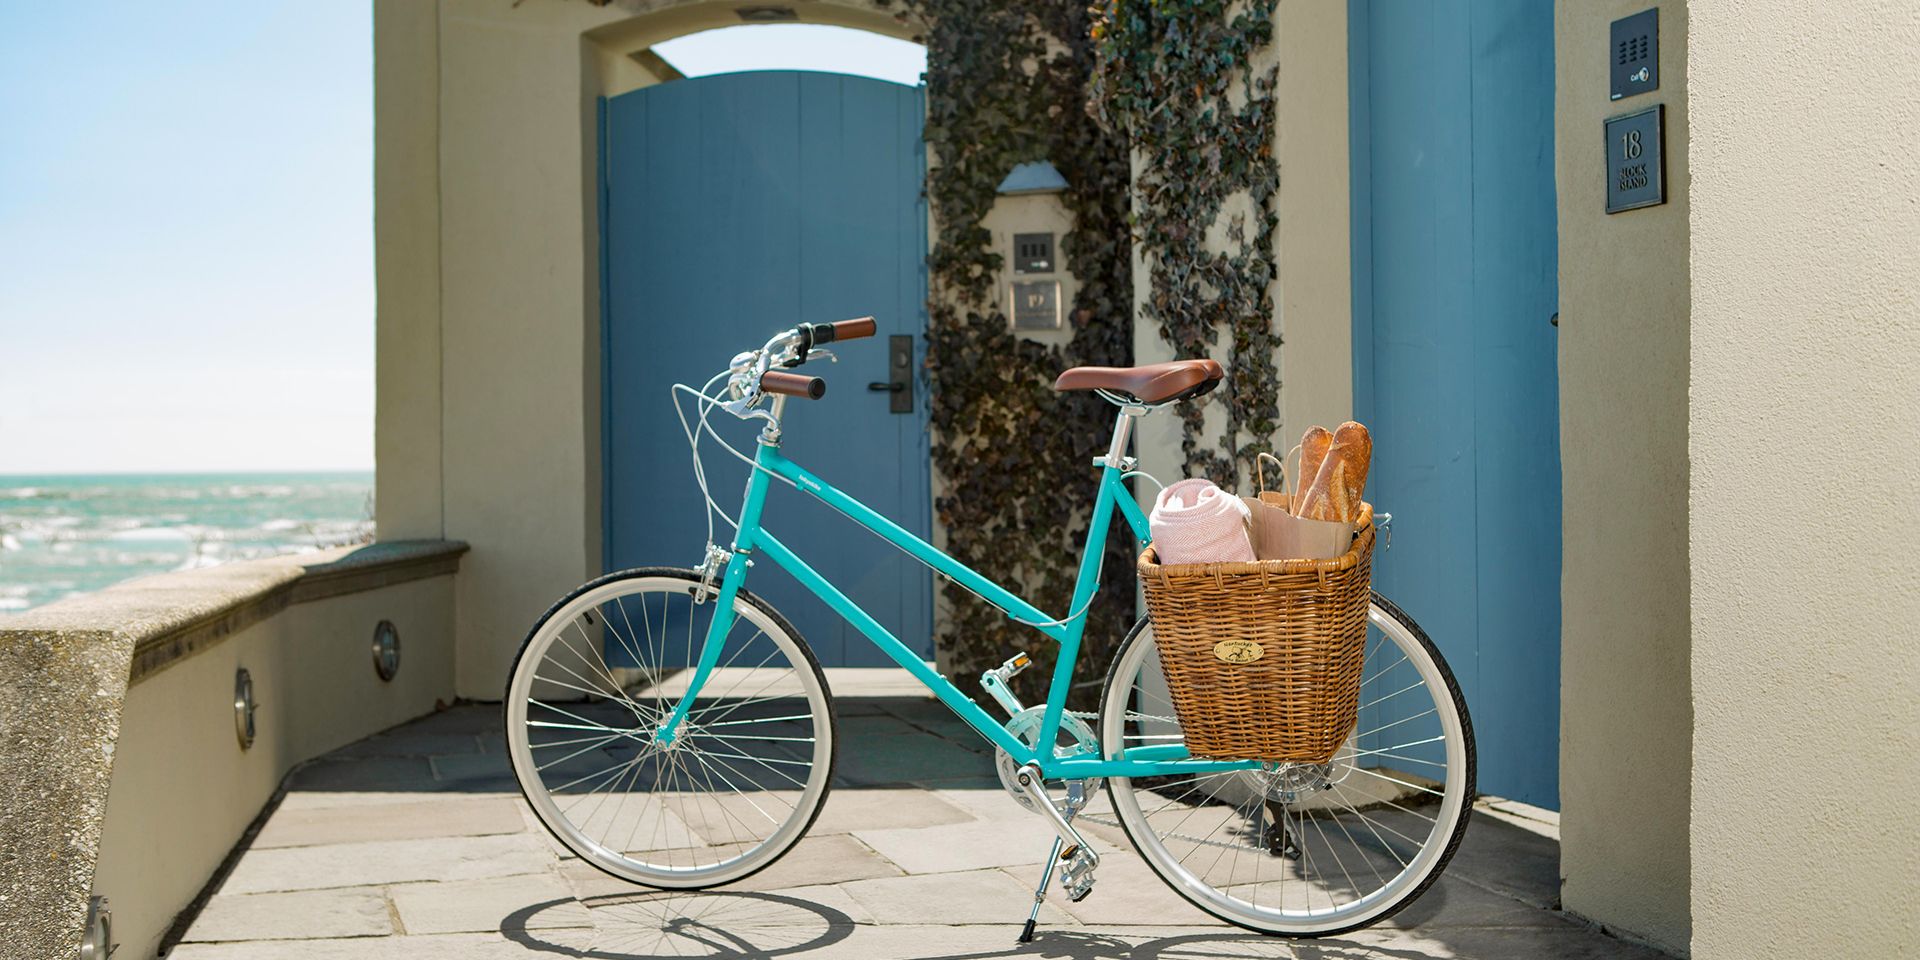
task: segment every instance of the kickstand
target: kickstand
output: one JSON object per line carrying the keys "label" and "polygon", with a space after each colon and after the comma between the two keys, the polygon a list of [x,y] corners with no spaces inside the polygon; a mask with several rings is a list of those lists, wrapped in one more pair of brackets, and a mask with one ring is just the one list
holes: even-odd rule
{"label": "kickstand", "polygon": [[1044,900],[1056,864],[1059,860],[1064,840],[1056,836],[1046,862],[1041,879],[1035,893],[1032,909],[1017,942],[1024,944],[1034,942],[1037,918]]}
{"label": "kickstand", "polygon": [[1301,848],[1289,823],[1286,809],[1282,804],[1270,800],[1265,803],[1266,812],[1271,818],[1266,825],[1265,845],[1270,856],[1296,860],[1302,856]]}

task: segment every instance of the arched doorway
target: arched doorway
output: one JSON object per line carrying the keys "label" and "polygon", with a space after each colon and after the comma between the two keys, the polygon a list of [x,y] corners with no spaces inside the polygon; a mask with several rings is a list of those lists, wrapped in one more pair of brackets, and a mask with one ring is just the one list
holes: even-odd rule
{"label": "arched doorway", "polygon": [[[841,362],[808,370],[830,381],[824,400],[790,404],[783,433],[789,454],[921,536],[929,535],[930,503],[925,403],[911,374],[904,404],[884,388],[903,368],[917,374],[925,305],[926,222],[921,88],[860,77],[792,71],[763,71],[678,80],[605,98],[601,107],[600,161],[605,555],[608,570],[656,564],[686,566],[698,562],[708,530],[684,434],[669,399],[671,383],[701,384],[739,352],[794,324],[875,315],[879,336],[840,348]],[[778,488],[767,505],[767,524],[892,631],[931,659],[931,595],[928,574],[812,499]],[[880,654],[784,573],[768,568],[748,584],[791,618],[827,666],[881,665]],[[710,441],[701,445],[713,496],[723,510],[734,513],[745,468]],[[718,427],[743,450],[753,434],[723,415]],[[724,546],[731,532],[721,523],[713,537]]]}

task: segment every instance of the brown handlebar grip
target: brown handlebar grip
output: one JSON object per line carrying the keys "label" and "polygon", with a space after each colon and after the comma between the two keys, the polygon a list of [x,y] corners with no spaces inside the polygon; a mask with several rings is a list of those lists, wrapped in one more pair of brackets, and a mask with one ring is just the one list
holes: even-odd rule
{"label": "brown handlebar grip", "polygon": [[874,316],[865,317],[841,321],[831,324],[835,340],[848,340],[873,336],[876,331],[876,322]]}
{"label": "brown handlebar grip", "polygon": [[761,376],[760,387],[765,392],[807,399],[820,399],[826,393],[826,383],[822,378],[775,371],[769,371]]}

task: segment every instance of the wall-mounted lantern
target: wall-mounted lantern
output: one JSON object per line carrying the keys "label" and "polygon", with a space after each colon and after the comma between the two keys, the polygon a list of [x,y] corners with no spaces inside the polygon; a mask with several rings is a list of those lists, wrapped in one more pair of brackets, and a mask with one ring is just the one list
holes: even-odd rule
{"label": "wall-mounted lantern", "polygon": [[1026,338],[1064,342],[1072,334],[1065,318],[1077,286],[1060,259],[1060,239],[1072,229],[1073,219],[1060,197],[1069,184],[1050,162],[1040,161],[1016,166],[998,187],[998,199],[983,222],[1004,265],[999,287],[1006,297],[1006,312],[1013,330]]}
{"label": "wall-mounted lantern", "polygon": [[400,664],[400,639],[397,629],[390,620],[381,620],[375,627],[371,649],[374,668],[379,679],[384,682],[390,682],[397,674]]}
{"label": "wall-mounted lantern", "polygon": [[252,746],[256,737],[256,713],[258,705],[255,699],[254,689],[249,670],[240,667],[236,673],[233,702],[235,717],[236,736],[241,749],[246,750]]}

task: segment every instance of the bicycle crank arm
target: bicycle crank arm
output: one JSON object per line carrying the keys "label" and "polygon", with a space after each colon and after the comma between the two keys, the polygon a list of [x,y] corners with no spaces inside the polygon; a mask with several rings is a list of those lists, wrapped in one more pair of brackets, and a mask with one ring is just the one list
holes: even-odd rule
{"label": "bicycle crank arm", "polygon": [[1042,812],[1071,853],[1062,855],[1073,860],[1068,869],[1076,878],[1084,878],[1084,886],[1090,888],[1092,881],[1092,871],[1098,864],[1099,858],[1085,839],[1071,824],[1067,816],[1063,815],[1046,791],[1039,766],[1029,763],[1021,768],[1017,778],[1020,787]]}

